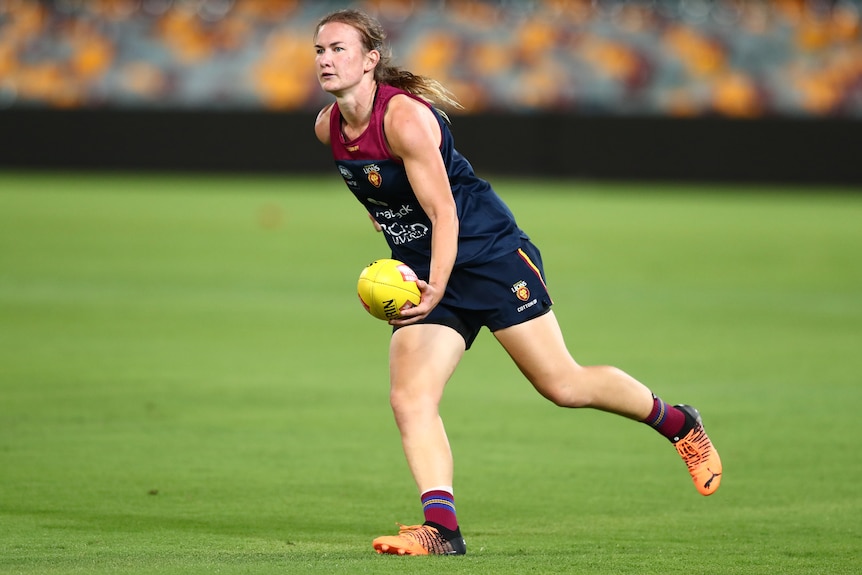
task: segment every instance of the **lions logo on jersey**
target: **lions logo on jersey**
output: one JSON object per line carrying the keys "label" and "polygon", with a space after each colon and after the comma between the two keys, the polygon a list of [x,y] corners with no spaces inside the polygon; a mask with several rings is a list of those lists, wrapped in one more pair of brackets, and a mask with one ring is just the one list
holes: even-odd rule
{"label": "lions logo on jersey", "polygon": [[380,168],[375,164],[363,166],[363,170],[367,177],[369,182],[376,188],[380,188],[382,182],[382,178],[380,174]]}

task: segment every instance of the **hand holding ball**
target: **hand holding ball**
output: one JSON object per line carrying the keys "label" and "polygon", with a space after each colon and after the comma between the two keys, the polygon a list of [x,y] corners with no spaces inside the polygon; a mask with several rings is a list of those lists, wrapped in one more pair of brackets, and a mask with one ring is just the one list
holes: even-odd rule
{"label": "hand holding ball", "polygon": [[399,318],[401,310],[417,305],[420,300],[420,292],[416,283],[417,277],[414,271],[407,265],[397,260],[391,259],[381,259],[372,263],[361,272],[358,282],[357,289],[360,300],[365,308],[372,316],[385,321]]}

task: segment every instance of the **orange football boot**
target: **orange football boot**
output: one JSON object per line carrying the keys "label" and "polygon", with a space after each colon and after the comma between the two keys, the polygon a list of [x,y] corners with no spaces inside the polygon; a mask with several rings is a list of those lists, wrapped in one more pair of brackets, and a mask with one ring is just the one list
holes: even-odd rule
{"label": "orange football boot", "polygon": [[722,472],[722,464],[718,453],[704,429],[701,417],[697,409],[688,405],[675,405],[697,423],[683,438],[674,438],[673,442],[677,451],[687,466],[693,481],[697,489],[702,495],[707,496],[715,492],[720,485]]}
{"label": "orange football boot", "polygon": [[413,555],[462,555],[466,553],[466,545],[464,539],[460,537],[450,540],[445,539],[434,526],[422,525],[407,526],[399,524],[399,532],[398,536],[382,536],[375,539],[372,544],[377,553],[382,554]]}

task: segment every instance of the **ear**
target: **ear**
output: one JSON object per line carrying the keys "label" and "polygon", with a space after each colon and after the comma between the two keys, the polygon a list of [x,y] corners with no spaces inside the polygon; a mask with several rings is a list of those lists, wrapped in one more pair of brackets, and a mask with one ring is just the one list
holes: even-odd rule
{"label": "ear", "polygon": [[375,50],[370,50],[366,55],[366,62],[365,71],[368,72],[375,68],[380,59],[380,55],[379,51]]}

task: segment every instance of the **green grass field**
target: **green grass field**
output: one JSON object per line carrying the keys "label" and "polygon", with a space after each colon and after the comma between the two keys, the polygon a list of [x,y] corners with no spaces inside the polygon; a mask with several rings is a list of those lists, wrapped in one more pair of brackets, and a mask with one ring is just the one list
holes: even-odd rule
{"label": "green grass field", "polygon": [[571,349],[580,363],[612,363],[633,374],[669,401],[698,405],[725,464],[721,491],[709,498],[699,496],[671,445],[644,426],[597,412],[560,410],[536,395],[486,331],[449,385],[443,408],[456,459],[457,506],[470,553],[465,557],[407,558],[375,555],[370,539],[422,518],[388,405],[387,326],[364,313],[354,292],[360,268],[388,251],[337,177],[319,178],[0,173],[0,573],[45,574],[203,573],[664,574],[856,574],[862,570],[862,386],[862,194],[845,190],[629,185],[502,180],[496,186],[543,251],[550,288]]}

